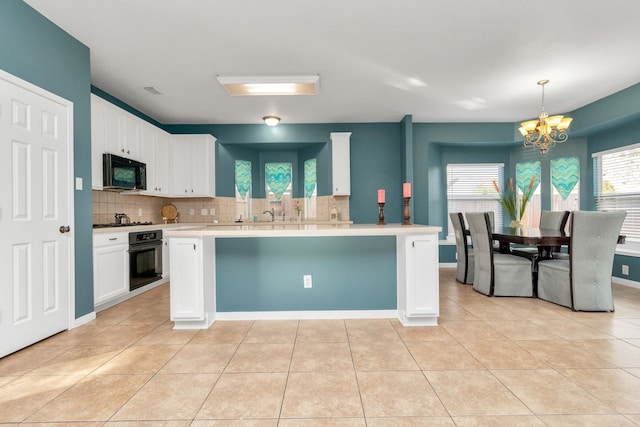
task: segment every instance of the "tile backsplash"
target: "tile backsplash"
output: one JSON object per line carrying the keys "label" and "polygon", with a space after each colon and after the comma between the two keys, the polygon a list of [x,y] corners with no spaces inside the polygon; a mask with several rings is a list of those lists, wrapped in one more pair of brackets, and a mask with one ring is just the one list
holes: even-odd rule
{"label": "tile backsplash", "polygon": [[[179,213],[178,222],[187,223],[196,223],[231,222],[237,219],[235,198],[231,197],[203,198],[168,198],[138,195],[129,195],[116,192],[93,190],[93,224],[103,224],[115,222],[115,213],[124,213],[130,218],[131,222],[146,222],[159,223],[163,222],[161,211],[163,206],[168,203],[175,205]],[[329,221],[330,211],[334,205],[338,209],[340,221],[349,221],[349,196],[319,196],[316,203],[317,215],[316,221]],[[261,213],[266,210],[267,202],[263,199],[252,199],[253,213],[263,221],[269,220],[268,215]]]}

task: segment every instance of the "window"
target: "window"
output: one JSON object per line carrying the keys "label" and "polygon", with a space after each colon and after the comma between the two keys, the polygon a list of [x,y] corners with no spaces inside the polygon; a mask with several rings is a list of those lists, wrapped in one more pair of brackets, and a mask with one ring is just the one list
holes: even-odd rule
{"label": "window", "polygon": [[[552,198],[551,209],[555,211],[572,211],[580,209],[579,197],[580,185],[580,162],[578,157],[566,157],[551,160],[550,165],[552,190],[551,188]],[[567,231],[569,228],[569,221],[566,226]]]}
{"label": "window", "polygon": [[633,240],[640,240],[640,143],[625,147],[593,154],[594,162],[594,184],[596,204],[596,209],[609,211],[624,210],[627,214],[620,233]]}
{"label": "window", "polygon": [[[495,228],[501,228],[503,218],[502,209],[497,199],[498,197],[493,186],[493,180],[502,184],[504,164],[447,164],[447,202],[448,212],[480,212],[493,211],[495,219]],[[449,235],[452,239],[453,233],[453,227],[447,214]]]}
{"label": "window", "polygon": [[316,161],[314,157],[313,159],[309,159],[304,162],[304,218],[308,219],[317,217],[317,206],[316,202],[317,196],[317,184]]}
{"label": "window", "polygon": [[275,217],[283,219],[287,217],[292,217],[292,163],[273,163],[265,163],[265,185],[269,209],[274,209]]}
{"label": "window", "polygon": [[524,191],[528,189],[532,179],[534,180],[534,192],[526,206],[523,218],[520,219],[524,226],[533,227],[539,227],[541,212],[541,191],[540,187],[541,169],[541,161],[532,161],[530,162],[521,162],[516,164],[516,185],[518,189],[519,201],[521,202]]}
{"label": "window", "polygon": [[235,162],[235,189],[236,211],[236,218],[242,219],[245,218],[251,218],[251,190],[252,186],[251,165],[251,161],[237,160]]}

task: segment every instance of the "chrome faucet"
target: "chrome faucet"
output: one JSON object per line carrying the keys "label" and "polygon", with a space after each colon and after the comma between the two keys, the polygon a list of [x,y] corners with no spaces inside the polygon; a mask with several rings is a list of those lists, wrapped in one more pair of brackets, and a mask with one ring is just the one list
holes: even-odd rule
{"label": "chrome faucet", "polygon": [[271,215],[271,220],[272,222],[275,221],[275,212],[273,207],[271,210],[264,211],[263,214],[267,213]]}

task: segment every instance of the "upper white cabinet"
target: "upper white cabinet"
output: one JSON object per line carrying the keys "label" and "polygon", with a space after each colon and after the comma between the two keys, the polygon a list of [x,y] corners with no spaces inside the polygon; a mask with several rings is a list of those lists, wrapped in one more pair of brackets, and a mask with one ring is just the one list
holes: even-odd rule
{"label": "upper white cabinet", "polygon": [[169,186],[169,134],[162,130],[148,123],[142,124],[142,135],[141,142],[143,163],[145,161],[147,168],[147,190],[143,194],[158,196],[168,196],[170,191]]}
{"label": "upper white cabinet", "polygon": [[91,98],[92,173],[92,189],[103,190],[103,153],[109,153],[144,162],[147,167],[147,190],[141,194],[157,196],[190,197],[215,197],[215,138],[209,134],[195,135],[172,135],[93,94]]}
{"label": "upper white cabinet", "polygon": [[207,134],[201,135],[170,135],[170,161],[171,165],[170,192],[172,197],[215,197],[215,144],[216,138]]}
{"label": "upper white cabinet", "polygon": [[346,196],[350,195],[350,138],[351,132],[338,132],[330,134],[332,149],[332,194],[335,196]]}
{"label": "upper white cabinet", "polygon": [[102,153],[109,153],[136,160],[143,161],[141,148],[142,128],[144,121],[138,118],[103,99],[91,93],[91,131],[92,145],[92,189],[103,189]]}
{"label": "upper white cabinet", "polygon": [[103,189],[103,166],[102,155],[105,151],[105,134],[104,103],[99,101],[99,98],[95,95],[91,94],[91,129],[92,171],[92,189]]}

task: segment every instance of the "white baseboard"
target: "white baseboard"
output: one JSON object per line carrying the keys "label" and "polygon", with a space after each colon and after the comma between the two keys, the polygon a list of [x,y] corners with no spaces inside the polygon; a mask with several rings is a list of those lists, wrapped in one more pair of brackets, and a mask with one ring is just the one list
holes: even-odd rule
{"label": "white baseboard", "polygon": [[388,318],[397,318],[397,310],[328,310],[326,311],[271,311],[249,312],[217,312],[215,316],[216,320],[299,320],[320,319],[324,320],[329,319],[355,319]]}
{"label": "white baseboard", "polygon": [[612,276],[612,282],[618,284],[626,286],[640,289],[640,282],[633,281],[628,279],[620,278],[621,277]]}
{"label": "white baseboard", "polygon": [[439,267],[442,268],[455,268],[457,267],[457,263],[439,263]]}
{"label": "white baseboard", "polygon": [[91,321],[96,319],[96,312],[94,311],[76,319],[75,318],[70,328],[71,329],[81,326]]}

